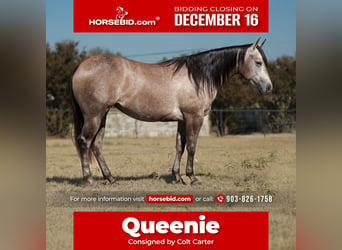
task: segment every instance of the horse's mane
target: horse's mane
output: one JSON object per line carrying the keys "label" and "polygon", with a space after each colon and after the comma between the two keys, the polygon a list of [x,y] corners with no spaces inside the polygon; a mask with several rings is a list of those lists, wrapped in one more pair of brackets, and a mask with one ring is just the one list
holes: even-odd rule
{"label": "horse's mane", "polygon": [[[206,84],[209,90],[213,87],[218,88],[224,85],[229,79],[233,73],[236,68],[237,64],[241,65],[243,64],[247,48],[253,44],[248,44],[246,45],[225,47],[206,51],[191,55],[179,57],[160,63],[161,65],[168,66],[174,65],[175,67],[174,73],[177,73],[184,65],[188,70],[189,78],[193,80],[195,84],[197,89],[199,89],[201,85]],[[258,45],[257,47],[263,58],[266,64],[267,62],[266,58],[261,48]],[[238,62],[236,61],[238,58]]]}

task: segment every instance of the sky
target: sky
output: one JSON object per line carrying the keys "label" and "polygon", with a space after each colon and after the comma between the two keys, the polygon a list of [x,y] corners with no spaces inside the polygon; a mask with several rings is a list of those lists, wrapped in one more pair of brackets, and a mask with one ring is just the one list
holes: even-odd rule
{"label": "sky", "polygon": [[255,42],[259,36],[267,40],[263,48],[269,61],[284,55],[295,56],[296,52],[296,0],[269,0],[269,33],[73,33],[73,1],[67,0],[46,0],[46,41],[52,49],[55,43],[70,40],[79,41],[79,49],[90,50],[97,47],[116,53],[119,52],[124,56],[134,60],[150,63],[158,62],[164,57],[171,58],[179,55],[181,50],[183,54],[190,54],[194,52],[235,45],[251,43]]}

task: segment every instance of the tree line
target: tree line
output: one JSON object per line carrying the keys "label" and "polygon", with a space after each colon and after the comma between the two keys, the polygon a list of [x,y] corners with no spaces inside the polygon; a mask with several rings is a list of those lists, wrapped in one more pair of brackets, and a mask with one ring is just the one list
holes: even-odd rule
{"label": "tree line", "polygon": [[[79,43],[76,41],[63,41],[55,44],[53,49],[47,43],[46,48],[46,132],[48,136],[67,136],[70,132],[72,116],[70,109],[69,88],[69,80],[73,71],[81,62],[87,58],[99,54],[112,53],[99,47],[88,51],[78,48]],[[282,56],[268,63],[268,69],[273,85],[273,90],[272,94],[266,95],[261,95],[255,87],[250,86],[250,83],[238,75],[234,76],[229,84],[222,87],[212,105],[212,109],[264,109],[287,110],[296,108],[296,59],[291,56]],[[234,131],[234,127],[239,127],[241,132],[244,133],[243,124],[238,123],[241,117],[237,117],[236,113],[226,115],[223,119],[224,125],[230,132]],[[273,124],[281,124],[288,119],[286,113],[278,112],[267,118],[273,120]],[[219,119],[213,112],[210,118],[213,126],[218,125]],[[278,127],[278,131],[272,132],[281,132]],[[166,57],[161,60],[166,60]]]}

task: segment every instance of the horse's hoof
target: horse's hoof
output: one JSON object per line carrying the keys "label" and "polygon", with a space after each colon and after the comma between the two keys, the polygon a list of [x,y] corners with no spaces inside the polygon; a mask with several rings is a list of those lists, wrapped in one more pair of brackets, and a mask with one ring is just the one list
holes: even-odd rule
{"label": "horse's hoof", "polygon": [[108,176],[110,177],[105,177],[105,180],[109,180],[107,181],[111,184],[114,184],[116,181],[116,179],[112,176]]}
{"label": "horse's hoof", "polygon": [[177,184],[186,185],[186,184],[181,177],[179,180],[174,180],[173,179],[172,184]]}
{"label": "horse's hoof", "polygon": [[94,187],[97,186],[97,182],[91,177],[89,177],[85,179],[86,183],[89,185]]}
{"label": "horse's hoof", "polygon": [[196,179],[192,181],[191,184],[193,186],[203,185],[202,184],[202,183]]}

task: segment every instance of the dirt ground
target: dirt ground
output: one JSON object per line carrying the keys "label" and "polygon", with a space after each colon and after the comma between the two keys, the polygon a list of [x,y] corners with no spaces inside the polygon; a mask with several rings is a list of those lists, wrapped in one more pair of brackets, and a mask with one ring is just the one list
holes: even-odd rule
{"label": "dirt ground", "polygon": [[[83,184],[80,162],[71,139],[60,139],[46,138],[46,193],[47,249],[72,249],[73,242],[72,215],[73,211],[93,210],[108,211],[150,211],[167,210],[202,211],[269,211],[269,235],[270,249],[295,249],[296,221],[296,134],[282,134],[278,135],[227,136],[222,138],[216,137],[199,137],[194,166],[195,172],[202,184],[201,186],[190,186],[189,181],[185,174],[186,152],[182,161],[181,173],[187,185],[171,185],[171,168],[175,155],[175,138],[168,137],[162,138],[106,138],[104,144],[104,152],[107,163],[112,173],[117,179],[117,183],[112,185],[102,180],[101,172],[96,164],[92,165],[91,169],[98,182],[96,187],[87,186]],[[213,203],[181,206],[148,206],[144,204],[131,204],[104,206],[97,204],[93,206],[86,206],[71,203],[68,199],[71,195],[80,194],[133,194],[176,193],[214,196],[221,193],[225,195],[230,194],[267,195],[272,197],[272,203],[234,204],[229,205]]]}

